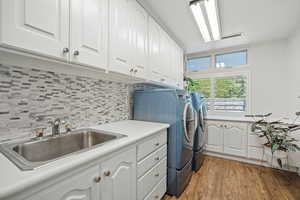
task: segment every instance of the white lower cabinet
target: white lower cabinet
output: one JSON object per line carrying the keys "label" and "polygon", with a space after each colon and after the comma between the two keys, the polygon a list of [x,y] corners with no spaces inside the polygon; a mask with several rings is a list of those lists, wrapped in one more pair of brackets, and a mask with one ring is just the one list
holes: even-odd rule
{"label": "white lower cabinet", "polygon": [[229,122],[231,123],[226,123],[224,126],[224,153],[225,153],[233,155],[245,157],[247,154],[247,124],[243,123],[233,122]]}
{"label": "white lower cabinet", "polygon": [[208,121],[207,126],[207,139],[206,150],[211,152],[222,153],[238,156],[245,157],[247,156],[247,124],[245,123],[236,122],[216,121]]}
{"label": "white lower cabinet", "polygon": [[164,177],[155,187],[144,200],[157,200],[162,198],[160,197],[163,197],[166,191],[167,184],[166,180],[167,181],[166,177]]}
{"label": "white lower cabinet", "polygon": [[219,153],[223,153],[237,156],[241,156],[243,157],[247,156],[247,124],[243,123],[236,122],[214,121],[208,121],[207,126],[207,139],[206,150],[209,151]]}
{"label": "white lower cabinet", "polygon": [[65,178],[65,180],[61,181],[50,186],[47,189],[25,199],[28,200],[100,200],[100,189],[96,179],[99,177],[99,166],[96,166],[89,168],[78,174],[74,175],[73,174]]}
{"label": "white lower cabinet", "polygon": [[[167,130],[163,130],[131,146],[114,153],[114,155],[101,159],[92,163],[87,163],[86,167],[81,169],[75,169],[68,173],[61,176],[57,179],[51,179],[37,186],[27,190],[23,193],[13,196],[10,200],[22,199],[27,200],[124,200],[151,199],[156,200],[162,198],[166,191],[167,156]],[[139,160],[137,155],[140,155]],[[87,167],[88,164],[92,167]]]}
{"label": "white lower cabinet", "polygon": [[161,199],[166,191],[166,185],[167,163],[167,135],[166,131],[162,131],[155,137],[146,140],[137,146],[138,164],[137,196],[137,200],[152,199]]}
{"label": "white lower cabinet", "polygon": [[102,164],[103,174],[102,190],[103,200],[129,200],[136,199],[136,149],[134,148],[130,150],[120,154],[107,161]]}
{"label": "white lower cabinet", "polygon": [[207,130],[208,134],[207,137],[206,150],[216,152],[223,152],[223,126],[221,122],[219,122],[209,121],[207,124]]}

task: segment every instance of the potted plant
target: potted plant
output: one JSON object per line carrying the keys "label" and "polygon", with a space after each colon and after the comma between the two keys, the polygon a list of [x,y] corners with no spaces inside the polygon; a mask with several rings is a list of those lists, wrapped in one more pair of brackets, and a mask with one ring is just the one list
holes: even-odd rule
{"label": "potted plant", "polygon": [[[278,165],[282,168],[283,164],[282,159],[287,159],[287,155],[289,151],[300,151],[300,147],[296,144],[297,140],[291,136],[291,133],[295,131],[300,129],[300,125],[293,125],[285,123],[279,120],[277,121],[271,121],[267,119],[269,117],[273,114],[271,113],[264,115],[246,115],[246,117],[250,117],[254,118],[254,122],[251,127],[252,132],[253,132],[257,135],[264,140],[263,145],[266,156],[271,156],[271,164],[273,164],[274,157],[277,161]],[[257,121],[256,118],[260,118]]]}

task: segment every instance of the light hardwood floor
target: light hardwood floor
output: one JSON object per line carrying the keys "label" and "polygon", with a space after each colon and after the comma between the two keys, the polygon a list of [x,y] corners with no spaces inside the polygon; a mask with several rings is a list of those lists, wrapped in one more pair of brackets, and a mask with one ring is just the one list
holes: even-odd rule
{"label": "light hardwood floor", "polygon": [[[237,162],[214,157],[206,156],[204,162],[204,164],[198,172],[193,174],[190,184],[188,186],[180,197],[179,200],[287,200],[300,200],[300,178],[297,174],[279,170]],[[166,196],[162,200],[175,200],[175,197]]]}

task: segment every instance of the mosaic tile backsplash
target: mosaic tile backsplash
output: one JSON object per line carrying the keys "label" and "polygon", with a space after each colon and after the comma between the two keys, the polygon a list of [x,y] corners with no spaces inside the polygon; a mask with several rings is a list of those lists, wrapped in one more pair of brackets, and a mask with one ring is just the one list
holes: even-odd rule
{"label": "mosaic tile backsplash", "polygon": [[32,135],[33,129],[41,127],[49,127],[45,132],[50,133],[50,127],[49,122],[56,118],[63,119],[67,121],[75,128],[91,126],[116,121],[129,119],[131,111],[131,102],[130,97],[134,88],[127,84],[110,81],[93,79],[88,77],[84,77],[58,73],[48,71],[10,66],[0,64],[0,140],[12,138],[22,134],[27,135]]}

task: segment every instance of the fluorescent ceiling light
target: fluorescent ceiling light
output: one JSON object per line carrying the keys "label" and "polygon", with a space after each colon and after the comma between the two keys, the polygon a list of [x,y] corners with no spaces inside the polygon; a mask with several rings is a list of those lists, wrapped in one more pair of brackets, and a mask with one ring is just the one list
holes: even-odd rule
{"label": "fluorescent ceiling light", "polygon": [[190,6],[191,9],[198,26],[198,28],[199,28],[203,38],[205,42],[208,42],[212,40],[206,23],[202,10],[200,4],[200,2],[195,2],[197,3],[192,3]]}
{"label": "fluorescent ceiling light", "polygon": [[217,7],[216,0],[205,0],[204,3],[206,9],[207,15],[211,30],[212,35],[214,40],[220,40],[221,38],[220,33],[219,20],[218,22]]}

